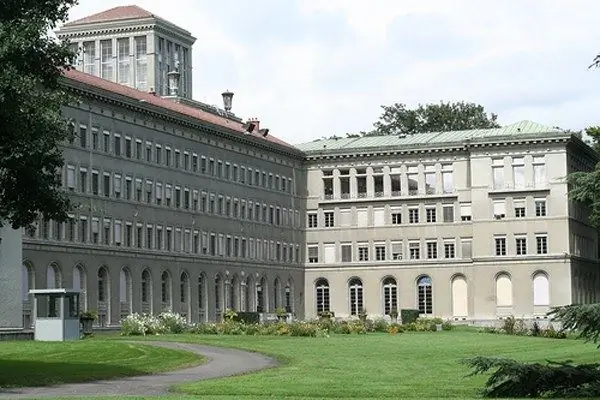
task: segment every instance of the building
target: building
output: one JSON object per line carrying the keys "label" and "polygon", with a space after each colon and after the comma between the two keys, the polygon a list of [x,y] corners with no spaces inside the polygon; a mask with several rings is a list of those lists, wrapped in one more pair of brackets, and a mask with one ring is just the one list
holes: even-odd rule
{"label": "building", "polygon": [[12,229],[9,224],[0,227],[0,336],[4,330],[12,330],[22,327],[21,306],[21,299],[19,285],[14,283],[21,280],[22,251],[21,230]]}
{"label": "building", "polygon": [[81,97],[82,103],[64,108],[75,135],[73,141],[64,144],[63,184],[77,206],[67,224],[40,219],[37,229],[28,231],[23,240],[23,271],[22,296],[25,327],[31,324],[30,289],[66,287],[83,290],[81,308],[99,311],[99,324],[103,326],[117,325],[122,317],[132,312],[158,312],[170,310],[184,314],[191,321],[217,320],[227,308],[267,312],[283,307],[299,316],[303,316],[303,266],[301,252],[304,247],[300,216],[305,214],[302,190],[306,186],[302,152],[261,130],[257,120],[244,124],[228,110],[219,110],[213,113],[112,82],[73,69],[66,74],[64,85]]}
{"label": "building", "polygon": [[78,70],[143,91],[155,92],[159,95],[166,96],[170,94],[168,74],[172,72],[180,73],[179,96],[185,99],[192,99],[192,46],[196,39],[187,31],[137,6],[120,6],[67,23],[56,32],[58,38],[62,40],[68,39],[79,53],[75,66]]}
{"label": "building", "polygon": [[305,276],[306,317],[313,317],[322,311],[333,311],[336,316],[358,315],[363,308],[370,315],[388,314],[391,309],[418,308],[422,314],[462,320],[489,320],[504,316],[541,317],[554,305],[595,302],[600,296],[597,230],[588,223],[588,208],[568,200],[566,175],[572,171],[591,170],[598,160],[597,154],[575,136],[560,130],[525,121],[497,129],[370,137],[318,140],[299,146],[306,154],[308,190],[306,231],[307,257]]}
{"label": "building", "polygon": [[565,176],[572,171],[593,169],[599,156],[573,134],[526,121],[496,129],[321,140],[294,147],[276,138],[255,119],[244,122],[232,112],[232,93],[223,92],[223,109],[191,99],[191,47],[194,39],[188,32],[136,6],[119,7],[64,25],[57,36],[75,41],[82,51],[75,70],[67,72],[63,84],[82,98],[81,104],[64,107],[64,115],[70,119],[75,139],[64,145],[65,164],[60,179],[77,206],[67,224],[40,219],[36,230],[26,231],[23,240],[22,308],[24,326],[31,325],[30,289],[66,287],[83,290],[82,308],[99,311],[99,325],[112,326],[130,312],[178,311],[194,322],[219,319],[226,309],[267,312],[283,307],[300,318],[311,318],[326,310],[344,318],[365,311],[372,316],[389,314],[393,309],[418,308],[422,314],[467,321],[493,320],[503,316],[543,317],[552,305],[595,302],[600,296],[597,230],[589,224],[587,208],[568,200]]}

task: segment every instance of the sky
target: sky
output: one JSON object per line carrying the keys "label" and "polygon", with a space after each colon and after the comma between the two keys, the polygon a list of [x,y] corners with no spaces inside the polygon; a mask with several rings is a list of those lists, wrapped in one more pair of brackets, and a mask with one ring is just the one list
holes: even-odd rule
{"label": "sky", "polygon": [[81,0],[71,9],[70,18],[76,19],[117,6],[135,4],[191,32],[197,39],[193,47],[193,98],[222,107],[221,93],[227,89],[235,92],[232,111],[245,120],[254,117],[274,135],[290,143],[303,143],[318,138],[370,129],[381,114],[381,106],[400,102],[409,106],[446,101],[465,101],[478,103],[497,115],[501,125],[527,120],[565,129],[579,130],[591,125],[600,125],[600,71],[587,68],[600,50],[600,31],[597,27],[600,5],[598,0],[512,0],[492,1],[470,0],[237,0],[225,1],[183,0],[102,0]]}

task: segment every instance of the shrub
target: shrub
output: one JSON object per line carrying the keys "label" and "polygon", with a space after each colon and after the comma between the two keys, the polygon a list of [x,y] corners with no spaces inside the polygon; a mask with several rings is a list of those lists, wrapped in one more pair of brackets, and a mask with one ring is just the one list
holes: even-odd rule
{"label": "shrub", "polygon": [[404,332],[404,329],[402,325],[395,323],[391,324],[390,324],[388,328],[388,333],[393,335],[396,334]]}
{"label": "shrub", "polygon": [[179,314],[168,312],[162,312],[157,318],[160,325],[160,332],[156,333],[175,333],[175,334],[184,332],[189,326],[187,319]]}
{"label": "shrub", "polygon": [[236,315],[232,317],[232,320],[239,322],[242,322],[247,324],[260,323],[260,313],[256,312],[246,312],[238,311],[240,312],[235,312]]}
{"label": "shrub", "polygon": [[442,330],[447,331],[453,330],[454,327],[450,321],[444,321],[442,324]]}
{"label": "shrub", "polygon": [[402,324],[410,324],[414,322],[419,318],[420,312],[419,310],[411,309],[401,309],[400,313],[401,319]]}
{"label": "shrub", "polygon": [[389,326],[388,322],[384,319],[382,318],[378,318],[372,321],[372,330],[375,332],[387,332],[389,327]]}

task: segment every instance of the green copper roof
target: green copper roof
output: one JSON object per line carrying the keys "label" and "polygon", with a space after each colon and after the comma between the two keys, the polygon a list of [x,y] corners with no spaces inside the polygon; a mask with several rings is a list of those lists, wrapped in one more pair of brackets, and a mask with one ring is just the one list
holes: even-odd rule
{"label": "green copper roof", "polygon": [[460,143],[468,140],[473,141],[486,141],[486,139],[497,140],[501,138],[514,139],[521,137],[526,138],[543,136],[547,134],[563,133],[562,130],[528,121],[523,121],[499,128],[441,132],[422,133],[410,135],[369,136],[356,138],[320,139],[307,143],[296,145],[300,150],[307,152],[318,152],[329,151],[338,152],[369,148],[378,148],[382,147],[407,149],[419,147],[429,147],[444,144]]}

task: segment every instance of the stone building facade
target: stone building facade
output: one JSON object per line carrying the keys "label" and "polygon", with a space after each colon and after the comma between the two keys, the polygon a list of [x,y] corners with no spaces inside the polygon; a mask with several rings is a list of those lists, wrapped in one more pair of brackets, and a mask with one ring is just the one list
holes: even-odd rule
{"label": "stone building facade", "polygon": [[184,314],[191,321],[216,320],[227,309],[270,312],[281,307],[303,317],[303,271],[302,252],[305,247],[300,219],[305,214],[303,189],[306,185],[302,152],[259,130],[248,131],[248,126],[228,112],[214,114],[77,71],[69,71],[63,84],[82,98],[80,105],[65,107],[63,114],[72,121],[74,140],[64,145],[65,164],[60,177],[76,206],[68,223],[40,220],[36,230],[24,235],[22,295],[25,327],[31,322],[31,306],[27,290],[34,288],[68,287],[83,290],[82,308],[99,311],[101,326],[117,325],[122,317],[132,312],[160,312],[167,309]]}
{"label": "stone building facade", "polygon": [[423,314],[459,320],[489,320],[504,316],[543,317],[552,305],[595,302],[600,294],[597,230],[589,224],[586,208],[568,199],[566,177],[569,172],[592,169],[598,156],[577,137],[556,129],[524,121],[498,129],[374,137],[319,140],[299,146],[307,154],[308,188],[306,231],[307,253],[305,277],[306,315],[313,318],[318,312],[330,310],[337,316],[358,315],[362,310],[371,315],[386,315],[393,309],[416,308]]}

